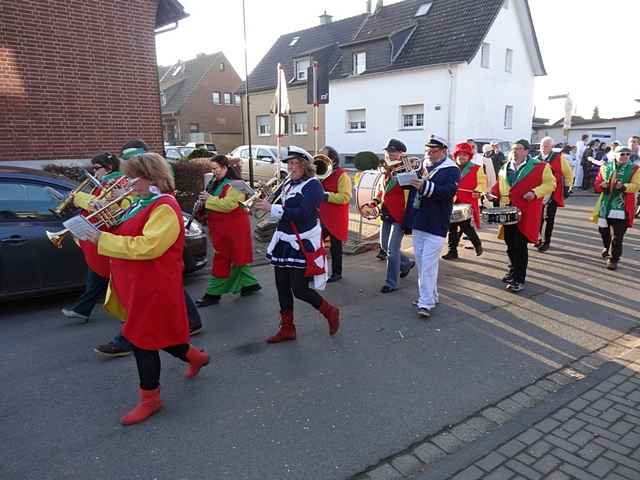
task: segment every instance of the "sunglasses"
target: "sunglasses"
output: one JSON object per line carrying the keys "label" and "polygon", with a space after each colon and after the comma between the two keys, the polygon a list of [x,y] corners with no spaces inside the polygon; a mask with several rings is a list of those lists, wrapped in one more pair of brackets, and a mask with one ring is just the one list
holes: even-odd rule
{"label": "sunglasses", "polygon": [[620,153],[617,155],[622,156],[630,156],[630,153]]}

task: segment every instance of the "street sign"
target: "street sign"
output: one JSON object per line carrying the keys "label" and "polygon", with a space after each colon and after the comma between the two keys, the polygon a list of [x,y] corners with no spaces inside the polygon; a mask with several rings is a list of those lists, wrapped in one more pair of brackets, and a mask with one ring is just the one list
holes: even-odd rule
{"label": "street sign", "polygon": [[[318,64],[317,69],[318,74],[317,83],[317,98],[319,104],[329,104],[329,81],[327,68],[321,64]],[[314,96],[313,87],[316,80],[314,77],[313,63],[307,70],[307,104],[312,105],[314,104]]]}

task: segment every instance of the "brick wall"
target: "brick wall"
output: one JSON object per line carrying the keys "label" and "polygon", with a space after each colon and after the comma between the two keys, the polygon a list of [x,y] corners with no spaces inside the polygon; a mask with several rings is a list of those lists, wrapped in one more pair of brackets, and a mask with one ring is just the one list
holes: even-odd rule
{"label": "brick wall", "polygon": [[75,0],[2,0],[0,11],[0,161],[66,159],[88,158],[103,150],[116,151],[129,138],[143,138],[155,151],[162,148],[154,34],[157,0],[103,0],[97,1]]}

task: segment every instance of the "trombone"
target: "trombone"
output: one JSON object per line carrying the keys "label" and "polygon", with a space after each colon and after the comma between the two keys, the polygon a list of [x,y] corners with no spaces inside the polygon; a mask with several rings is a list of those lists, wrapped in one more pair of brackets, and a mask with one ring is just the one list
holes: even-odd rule
{"label": "trombone", "polygon": [[[96,219],[92,223],[96,228],[107,227],[112,227],[119,224],[124,214],[128,211],[128,206],[126,209],[119,204],[134,191],[134,186],[138,179],[134,179],[129,182],[128,187],[122,191],[119,195],[109,201],[94,212],[85,217],[88,220]],[[66,228],[56,232],[46,231],[47,238],[52,242],[55,247],[62,248],[62,243],[65,237],[71,232]]]}

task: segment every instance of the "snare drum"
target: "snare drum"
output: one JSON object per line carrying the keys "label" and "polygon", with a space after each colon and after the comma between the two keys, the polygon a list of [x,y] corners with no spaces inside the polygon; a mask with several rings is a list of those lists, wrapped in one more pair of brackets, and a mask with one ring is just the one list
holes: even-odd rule
{"label": "snare drum", "polygon": [[450,223],[459,223],[468,220],[472,217],[472,208],[470,204],[455,204],[453,208],[450,218]]}
{"label": "snare drum", "polygon": [[506,207],[486,208],[482,213],[482,217],[484,221],[490,224],[511,225],[519,223],[522,215],[520,209],[514,206],[508,206]]}
{"label": "snare drum", "polygon": [[377,214],[371,213],[373,211],[370,206],[372,203],[384,189],[384,174],[377,170],[368,170],[361,172],[360,177],[355,189],[356,190],[355,194],[357,207],[362,216],[367,219],[373,219],[377,217]]}

